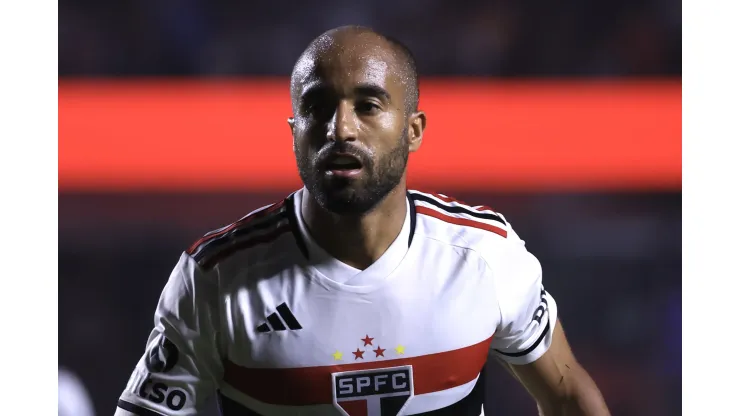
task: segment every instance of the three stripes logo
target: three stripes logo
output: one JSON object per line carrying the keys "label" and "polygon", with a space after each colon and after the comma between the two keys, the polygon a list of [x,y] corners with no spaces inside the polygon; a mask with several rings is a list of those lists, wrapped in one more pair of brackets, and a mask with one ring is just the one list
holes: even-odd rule
{"label": "three stripes logo", "polygon": [[267,321],[262,323],[257,328],[257,332],[266,333],[273,331],[283,331],[287,329],[294,330],[300,330],[302,327],[285,302],[276,307],[276,311],[267,317]]}

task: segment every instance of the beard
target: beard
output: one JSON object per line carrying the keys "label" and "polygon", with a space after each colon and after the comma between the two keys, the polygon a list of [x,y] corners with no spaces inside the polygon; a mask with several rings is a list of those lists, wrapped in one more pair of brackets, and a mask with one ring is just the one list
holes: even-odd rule
{"label": "beard", "polygon": [[[398,145],[375,160],[366,151],[345,142],[331,142],[313,155],[308,155],[306,149],[296,146],[295,151],[299,174],[306,188],[321,207],[330,212],[340,215],[362,215],[371,211],[400,183],[405,171],[409,156],[407,128],[405,128],[400,139],[397,141]],[[358,178],[347,178],[327,176],[321,167],[323,158],[327,155],[336,152],[348,153],[357,157],[362,164],[363,170],[362,175]]]}

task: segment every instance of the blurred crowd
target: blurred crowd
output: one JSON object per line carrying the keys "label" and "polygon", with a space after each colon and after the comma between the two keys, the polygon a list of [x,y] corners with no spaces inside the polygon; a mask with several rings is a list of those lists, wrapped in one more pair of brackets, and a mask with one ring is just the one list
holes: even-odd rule
{"label": "blurred crowd", "polygon": [[284,75],[289,73],[296,58],[311,39],[329,28],[349,24],[367,25],[401,40],[410,47],[418,59],[420,72],[425,75],[462,75],[507,77],[530,76],[628,76],[681,75],[681,3],[677,0],[608,0],[604,1],[566,0],[560,2],[501,0],[381,0],[369,1],[347,0],[322,0],[307,2],[224,0],[118,0],[102,2],[90,0],[60,0],[59,5],[59,76],[209,75]]}

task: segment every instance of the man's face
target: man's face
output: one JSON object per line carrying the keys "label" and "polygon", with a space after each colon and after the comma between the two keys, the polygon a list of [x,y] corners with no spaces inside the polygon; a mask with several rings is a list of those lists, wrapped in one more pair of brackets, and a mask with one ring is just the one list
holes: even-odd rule
{"label": "man's face", "polygon": [[331,212],[354,215],[365,213],[382,201],[404,178],[409,151],[408,120],[404,110],[405,90],[401,78],[394,72],[392,55],[378,47],[368,49],[360,45],[335,44],[317,52],[299,63],[294,77],[293,94],[294,120],[292,124],[294,147],[299,173],[306,187],[320,205]]}

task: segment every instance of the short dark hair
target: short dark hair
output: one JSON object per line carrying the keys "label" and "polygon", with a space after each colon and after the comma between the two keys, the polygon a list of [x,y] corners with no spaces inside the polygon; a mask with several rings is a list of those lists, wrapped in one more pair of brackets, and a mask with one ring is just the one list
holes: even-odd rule
{"label": "short dark hair", "polygon": [[374,34],[389,44],[396,59],[402,70],[402,80],[406,86],[406,97],[404,105],[406,114],[409,115],[418,110],[419,96],[419,85],[417,65],[415,57],[408,46],[398,39],[380,33],[369,27],[352,25],[335,28],[325,32],[313,40],[299,58],[296,63],[291,74],[291,90],[293,87],[295,79],[292,77],[295,75],[297,66],[305,54],[309,53],[315,49],[316,45],[335,33],[342,31],[351,31]]}
{"label": "short dark hair", "polygon": [[409,114],[418,110],[419,96],[419,80],[416,60],[409,47],[397,38],[386,36],[378,34],[392,45],[399,59],[405,73],[407,86],[406,103],[406,112]]}

